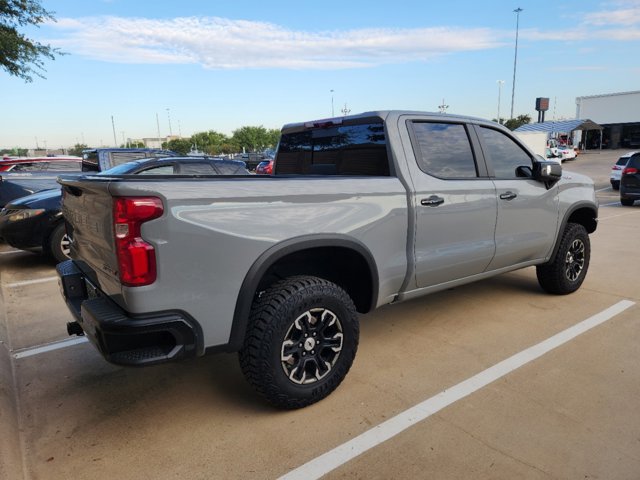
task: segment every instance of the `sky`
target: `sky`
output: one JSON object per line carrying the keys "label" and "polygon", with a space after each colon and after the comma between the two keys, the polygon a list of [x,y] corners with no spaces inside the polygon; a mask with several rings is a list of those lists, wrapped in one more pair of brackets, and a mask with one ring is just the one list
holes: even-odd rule
{"label": "sky", "polygon": [[640,0],[451,0],[341,1],[187,0],[177,1],[119,0],[42,0],[43,7],[53,12],[57,21],[26,30],[28,37],[67,53],[45,63],[45,75],[28,84],[0,69],[0,148],[68,147],[80,142],[94,147],[114,145],[114,126],[117,139],[183,135],[212,130],[230,135],[236,129],[246,125],[280,129],[283,124],[342,115],[345,108],[352,114],[375,110],[398,109],[437,111],[440,105],[449,105],[445,112],[492,119],[510,116],[512,101],[517,9],[522,8],[519,18],[516,80],[513,107],[514,116],[528,114],[536,121],[535,97],[550,98],[547,120],[576,117],[575,97],[640,90]]}

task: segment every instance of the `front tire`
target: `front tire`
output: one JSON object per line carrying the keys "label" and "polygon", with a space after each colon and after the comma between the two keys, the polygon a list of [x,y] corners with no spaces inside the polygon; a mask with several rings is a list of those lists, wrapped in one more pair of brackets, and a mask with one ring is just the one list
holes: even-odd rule
{"label": "front tire", "polygon": [[540,285],[546,292],[563,295],[574,292],[581,286],[586,276],[590,259],[590,240],[585,227],[579,224],[569,223],[566,227],[554,258],[549,262],[543,265],[538,265],[536,269],[537,277]]}
{"label": "front tire", "polygon": [[61,221],[54,229],[48,239],[48,243],[45,247],[45,251],[59,263],[68,260],[70,257],[70,242],[66,232],[65,224]]}
{"label": "front tire", "polygon": [[357,314],[352,300],[342,288],[326,280],[310,276],[295,276],[276,283],[254,300],[243,346],[239,353],[240,364],[243,372],[250,384],[274,406],[289,409],[302,408],[323,399],[339,386],[351,367],[357,350],[359,333]]}

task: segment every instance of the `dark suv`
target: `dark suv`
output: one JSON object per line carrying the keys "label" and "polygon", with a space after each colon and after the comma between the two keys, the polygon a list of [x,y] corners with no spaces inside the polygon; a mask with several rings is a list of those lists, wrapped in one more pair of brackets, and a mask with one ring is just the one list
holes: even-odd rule
{"label": "dark suv", "polygon": [[640,200],[640,151],[630,157],[622,171],[620,182],[620,200],[623,206],[632,206],[635,200]]}

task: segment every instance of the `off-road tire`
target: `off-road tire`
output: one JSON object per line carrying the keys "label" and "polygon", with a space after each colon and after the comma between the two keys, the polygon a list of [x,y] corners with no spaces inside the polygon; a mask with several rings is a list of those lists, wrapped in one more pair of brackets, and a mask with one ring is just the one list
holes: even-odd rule
{"label": "off-road tire", "polygon": [[68,260],[70,258],[64,251],[63,241],[68,243],[68,238],[66,234],[65,224],[61,221],[54,229],[50,235],[43,249],[47,255],[53,258],[58,263]]}
{"label": "off-road tire", "polygon": [[253,303],[243,346],[239,353],[241,369],[250,384],[274,406],[287,409],[302,408],[323,399],[338,387],[350,369],[357,351],[359,332],[357,313],[352,300],[342,288],[329,281],[311,276],[294,276],[276,283],[261,294]]}
{"label": "off-road tire", "polygon": [[584,280],[588,269],[590,258],[590,242],[588,234],[584,226],[569,222],[566,227],[554,258],[548,263],[537,266],[537,277],[540,285],[546,292],[562,295],[572,293],[580,287]]}

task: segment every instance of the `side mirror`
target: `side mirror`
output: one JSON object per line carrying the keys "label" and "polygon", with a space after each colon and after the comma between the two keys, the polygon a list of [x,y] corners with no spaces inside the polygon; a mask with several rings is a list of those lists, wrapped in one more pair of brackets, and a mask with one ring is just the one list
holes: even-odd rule
{"label": "side mirror", "polygon": [[551,185],[557,182],[561,179],[562,175],[562,165],[555,162],[549,162],[545,161],[543,162],[535,162],[533,168],[533,177],[535,180],[543,182]]}

